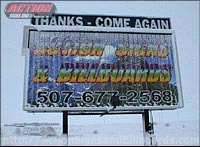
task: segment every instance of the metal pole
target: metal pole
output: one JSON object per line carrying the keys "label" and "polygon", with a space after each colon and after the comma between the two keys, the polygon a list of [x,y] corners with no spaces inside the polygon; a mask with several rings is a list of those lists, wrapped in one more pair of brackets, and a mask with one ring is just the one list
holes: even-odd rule
{"label": "metal pole", "polygon": [[[157,144],[154,133],[153,122],[150,122],[149,110],[144,110],[144,113],[142,114],[143,128],[144,146],[150,146],[148,145],[154,146],[158,145]],[[153,117],[152,115],[151,117]]]}
{"label": "metal pole", "polygon": [[63,134],[68,134],[68,112],[67,111],[63,111]]}
{"label": "metal pole", "polygon": [[143,127],[143,134],[144,142],[144,146],[145,146],[149,145],[147,143],[148,136],[147,132],[147,128],[148,122],[147,124],[148,119],[147,118],[148,114],[146,113],[149,111],[145,110],[144,109],[144,113],[142,113],[142,117]]}

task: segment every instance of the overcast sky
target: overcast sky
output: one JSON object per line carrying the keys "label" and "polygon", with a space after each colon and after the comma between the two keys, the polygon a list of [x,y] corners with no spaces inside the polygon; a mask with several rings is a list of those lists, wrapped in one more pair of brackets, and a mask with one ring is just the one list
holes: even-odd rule
{"label": "overcast sky", "polygon": [[[195,1],[171,1],[173,2],[166,1],[162,2],[158,1],[153,2],[149,1],[142,2],[138,1],[127,1],[123,2],[117,1],[102,1],[88,2],[84,1],[70,2],[59,2],[53,1],[57,9],[57,13],[76,14],[87,14],[118,15],[160,17],[170,17],[173,30],[175,30],[179,58],[181,78],[182,82],[184,104],[185,106],[183,109],[166,111],[157,111],[153,113],[154,119],[159,122],[194,120],[199,120],[199,2]],[[25,57],[21,55],[23,32],[23,26],[31,24],[29,19],[8,19],[3,11],[8,2],[3,1],[1,4],[1,76],[1,125],[6,123],[25,122],[32,122],[36,121],[43,122],[61,122],[62,117],[61,113],[28,113],[22,110],[24,83],[24,73]],[[100,118],[99,116],[72,116],[69,121],[72,124],[107,123],[124,122],[122,123],[141,122],[141,116],[131,115],[125,115],[123,116],[105,116]]]}

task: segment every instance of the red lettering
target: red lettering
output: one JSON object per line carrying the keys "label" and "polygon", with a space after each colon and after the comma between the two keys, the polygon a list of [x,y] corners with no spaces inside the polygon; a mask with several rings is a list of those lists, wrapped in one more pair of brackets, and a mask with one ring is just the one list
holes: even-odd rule
{"label": "red lettering", "polygon": [[32,6],[30,10],[30,12],[35,12],[35,10],[37,6],[37,4],[32,4]]}
{"label": "red lettering", "polygon": [[52,4],[45,4],[43,11],[44,12],[50,12],[53,6]]}
{"label": "red lettering", "polygon": [[29,12],[30,8],[31,8],[32,4],[26,4],[26,6],[24,10],[24,12]]}
{"label": "red lettering", "polygon": [[42,12],[44,7],[44,4],[38,4],[36,10],[35,8],[35,12]]}
{"label": "red lettering", "polygon": [[19,6],[18,4],[15,12],[20,13],[18,12],[23,12],[24,8],[26,7],[25,4],[19,4]]}
{"label": "red lettering", "polygon": [[38,4],[37,9],[36,8],[35,12],[50,12],[51,8],[52,8],[52,4]]}
{"label": "red lettering", "polygon": [[10,4],[12,5],[8,5],[10,6],[8,7],[6,12],[9,13],[15,12],[15,10],[17,6],[17,4]]}
{"label": "red lettering", "polygon": [[7,9],[6,12],[9,13],[16,13],[14,12],[19,13],[24,12],[26,13],[31,12],[29,13],[34,12],[32,13],[37,12],[35,13],[42,12],[50,12],[53,6],[53,4],[48,4],[48,3],[46,4],[42,3],[44,4],[30,3],[20,3],[22,4],[12,3],[14,4],[10,4]]}

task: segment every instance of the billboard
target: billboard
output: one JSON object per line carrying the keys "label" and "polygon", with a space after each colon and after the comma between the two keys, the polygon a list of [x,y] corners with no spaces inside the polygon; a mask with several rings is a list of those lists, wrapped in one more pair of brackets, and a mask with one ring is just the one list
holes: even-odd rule
{"label": "billboard", "polygon": [[170,30],[131,29],[83,27],[70,27],[68,26],[50,29],[45,28],[37,29],[34,27],[24,26],[24,48],[23,52],[26,56],[26,64],[24,100],[24,109],[28,111],[74,111],[85,112],[90,111],[94,112],[107,110],[122,111],[129,111],[149,109],[154,110],[174,109],[183,107],[182,95],[178,63],[178,59],[174,32]]}

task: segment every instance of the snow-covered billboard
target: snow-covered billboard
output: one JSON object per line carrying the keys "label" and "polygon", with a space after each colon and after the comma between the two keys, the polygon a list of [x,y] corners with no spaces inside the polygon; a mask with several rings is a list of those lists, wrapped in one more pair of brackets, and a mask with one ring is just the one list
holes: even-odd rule
{"label": "snow-covered billboard", "polygon": [[28,111],[91,111],[105,111],[111,109],[115,111],[153,109],[155,110],[180,108],[183,107],[181,87],[175,39],[173,31],[169,30],[130,29],[125,30],[113,28],[108,29],[102,28],[98,29],[96,28],[66,27],[62,29],[56,29],[50,30],[42,29],[38,30],[31,27],[25,27],[24,32],[24,50],[23,52],[26,56],[25,90],[24,93],[24,109]]}

